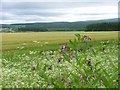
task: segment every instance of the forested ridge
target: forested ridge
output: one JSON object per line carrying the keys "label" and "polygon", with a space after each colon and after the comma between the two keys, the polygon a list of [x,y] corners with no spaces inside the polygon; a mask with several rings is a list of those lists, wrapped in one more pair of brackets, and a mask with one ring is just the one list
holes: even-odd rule
{"label": "forested ridge", "polygon": [[113,20],[109,21],[111,20],[104,22],[106,21],[102,20],[100,21],[90,21],[74,22],[59,22],[43,23],[32,23],[16,24],[2,24],[2,28],[8,28],[8,29],[13,31],[16,32],[21,32],[32,31],[37,32],[42,31],[40,32],[51,31],[118,31],[119,29],[119,24],[117,20],[115,21],[116,20],[112,21]]}

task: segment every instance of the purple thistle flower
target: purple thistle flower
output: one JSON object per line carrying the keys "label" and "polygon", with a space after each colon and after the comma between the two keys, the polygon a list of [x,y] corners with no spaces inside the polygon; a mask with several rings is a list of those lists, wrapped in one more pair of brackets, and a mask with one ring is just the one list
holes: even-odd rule
{"label": "purple thistle flower", "polygon": [[65,83],[69,83],[69,82],[66,78],[62,77],[59,79]]}
{"label": "purple thistle flower", "polygon": [[91,37],[89,36],[84,35],[82,38],[83,43],[84,42],[89,41],[91,41]]}
{"label": "purple thistle flower", "polygon": [[65,50],[69,51],[71,49],[66,45],[62,45],[61,50]]}
{"label": "purple thistle flower", "polygon": [[71,59],[75,58],[75,55],[71,53],[70,55],[69,55]]}

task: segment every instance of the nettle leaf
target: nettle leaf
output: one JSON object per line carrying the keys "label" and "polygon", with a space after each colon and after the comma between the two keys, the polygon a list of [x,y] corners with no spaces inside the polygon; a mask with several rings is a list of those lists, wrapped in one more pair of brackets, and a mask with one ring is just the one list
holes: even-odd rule
{"label": "nettle leaf", "polygon": [[69,40],[69,43],[71,47],[74,47],[74,42],[71,40]]}
{"label": "nettle leaf", "polygon": [[93,85],[95,85],[96,86],[98,82],[101,78],[101,74],[98,74],[98,75],[93,83]]}
{"label": "nettle leaf", "polygon": [[103,85],[106,87],[110,87],[111,81],[109,81],[110,76],[109,75],[106,71],[107,70],[102,70],[103,75],[102,82],[103,80]]}
{"label": "nettle leaf", "polygon": [[45,81],[48,81],[48,78],[46,77],[48,77],[43,70],[40,70],[40,71],[39,75],[43,78],[44,78]]}
{"label": "nettle leaf", "polygon": [[101,68],[99,68],[95,70],[95,73],[97,73],[101,71]]}
{"label": "nettle leaf", "polygon": [[105,77],[101,80],[103,80],[103,83],[105,87],[109,87],[111,82],[110,83],[106,77]]}
{"label": "nettle leaf", "polygon": [[77,40],[78,39],[74,38],[74,44],[73,42],[74,45],[74,49],[77,45]]}
{"label": "nettle leaf", "polygon": [[77,36],[78,42],[81,38],[81,35],[79,34],[75,34],[76,38]]}
{"label": "nettle leaf", "polygon": [[79,76],[77,74],[71,73],[71,74],[74,78],[79,79]]}
{"label": "nettle leaf", "polygon": [[72,48],[76,48],[77,44],[77,39],[75,37],[74,40],[75,41],[69,40],[70,45]]}
{"label": "nettle leaf", "polygon": [[64,59],[69,62],[70,62],[70,59],[69,54],[68,56],[65,52],[64,54]]}
{"label": "nettle leaf", "polygon": [[[110,83],[111,81],[110,86],[112,86],[116,87],[118,83],[119,82],[113,82],[115,81],[119,78],[118,77],[117,73],[118,74],[116,71],[114,74],[113,72],[109,80]],[[114,83],[114,84],[113,85],[113,83]]]}
{"label": "nettle leaf", "polygon": [[69,40],[70,44],[73,44],[73,41],[71,40]]}
{"label": "nettle leaf", "polygon": [[99,61],[95,64],[95,68],[96,67],[101,64],[101,61]]}
{"label": "nettle leaf", "polygon": [[96,53],[95,49],[92,49],[93,55],[96,56]]}
{"label": "nettle leaf", "polygon": [[56,86],[54,87],[59,88],[60,88],[62,87],[60,86],[65,87],[65,85],[63,81],[62,81],[58,78],[59,79],[55,78],[57,79],[53,80]]}
{"label": "nettle leaf", "polygon": [[105,71],[107,70],[103,70],[104,73],[106,77],[109,77],[109,74]]}
{"label": "nettle leaf", "polygon": [[113,68],[117,69],[118,68],[111,60],[111,64],[112,68]]}
{"label": "nettle leaf", "polygon": [[110,80],[112,81],[113,80],[117,80],[118,78],[118,72],[115,72],[111,74],[111,76]]}
{"label": "nettle leaf", "polygon": [[74,38],[74,44],[77,44],[77,40],[78,39]]}

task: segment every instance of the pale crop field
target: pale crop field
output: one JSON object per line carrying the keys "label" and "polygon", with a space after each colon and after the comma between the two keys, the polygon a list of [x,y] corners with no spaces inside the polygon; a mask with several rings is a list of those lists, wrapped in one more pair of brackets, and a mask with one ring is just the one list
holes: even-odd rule
{"label": "pale crop field", "polygon": [[14,49],[24,46],[25,47],[39,47],[44,45],[45,44],[59,44],[64,43],[69,40],[74,38],[74,34],[78,33],[82,35],[86,35],[91,37],[93,41],[94,40],[102,40],[113,39],[117,39],[118,37],[118,32],[116,31],[112,32],[36,32],[38,33],[34,32],[18,33],[2,33],[2,48],[3,50]]}
{"label": "pale crop field", "polygon": [[31,32],[27,32],[25,33],[3,33],[2,36],[2,51],[3,49],[2,57],[0,61],[2,64],[2,84],[0,84],[0,88],[118,88],[118,83],[120,79],[120,75],[118,72],[118,42],[119,44],[118,37],[118,32],[43,32],[35,33]]}

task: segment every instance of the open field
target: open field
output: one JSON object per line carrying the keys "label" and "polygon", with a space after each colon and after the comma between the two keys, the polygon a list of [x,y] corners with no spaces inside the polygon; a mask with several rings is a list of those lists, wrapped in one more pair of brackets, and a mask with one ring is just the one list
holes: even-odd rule
{"label": "open field", "polygon": [[117,39],[118,37],[118,33],[117,31],[115,32],[36,32],[38,33],[34,32],[20,33],[3,33],[2,36],[2,49],[5,50],[12,49],[16,49],[20,47],[36,47],[36,48],[38,47],[39,48],[46,44],[46,45],[48,44],[50,45],[51,43],[53,47],[55,44],[55,48],[57,43],[58,44],[64,43],[69,40],[74,38],[74,34],[79,33],[82,35],[87,35],[91,37],[93,41],[94,40],[102,40],[113,39]]}
{"label": "open field", "polygon": [[[3,47],[2,62],[2,75],[2,86],[0,86],[0,87],[7,88],[118,88],[118,80],[119,82],[118,75],[118,32],[53,32],[46,32],[34,33],[30,32],[28,33],[3,33],[2,38],[3,36],[3,44],[2,42]],[[87,41],[87,40],[83,42],[81,37],[79,35],[75,36],[76,33],[80,33],[80,35],[84,35],[91,36],[92,41]],[[67,44],[62,46],[62,48],[61,49],[61,44],[66,43],[67,41]],[[69,40],[72,39],[71,43]],[[76,47],[80,47],[78,48],[76,50]]]}

